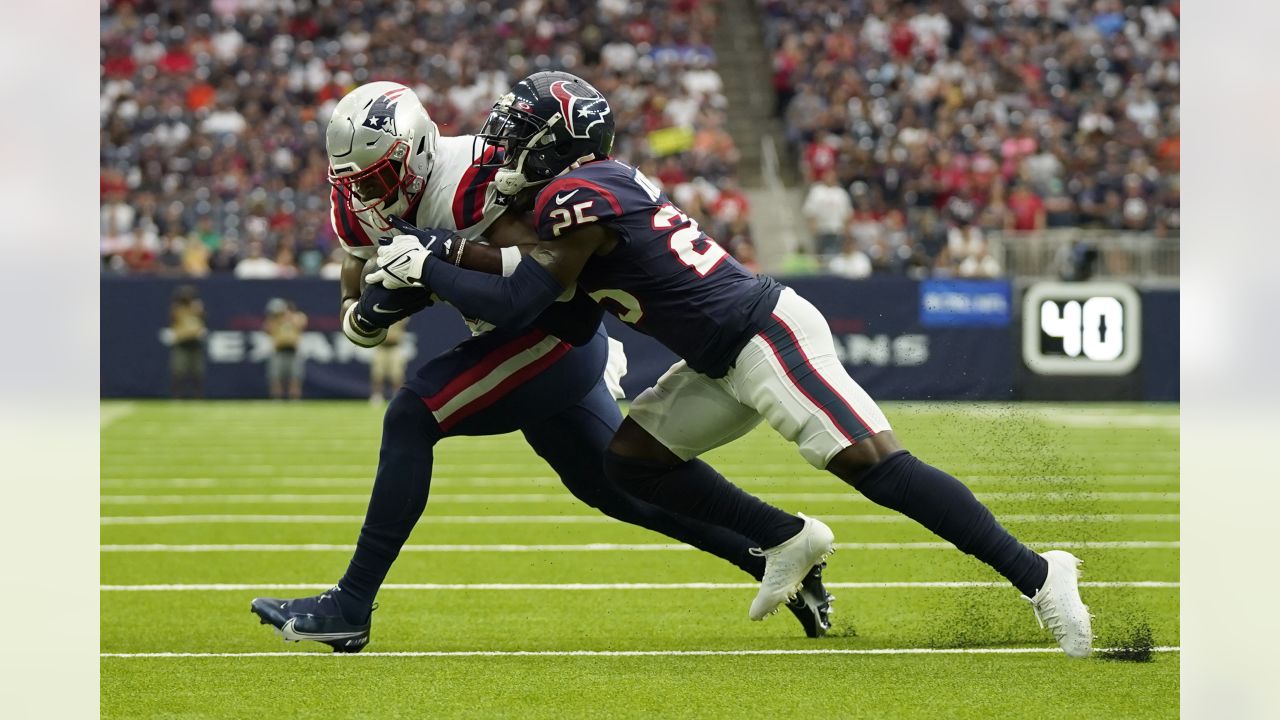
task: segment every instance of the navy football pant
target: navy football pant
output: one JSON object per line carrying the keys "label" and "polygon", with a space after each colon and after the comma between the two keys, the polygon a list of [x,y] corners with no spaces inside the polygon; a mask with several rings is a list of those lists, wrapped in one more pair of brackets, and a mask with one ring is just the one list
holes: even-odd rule
{"label": "navy football pant", "polygon": [[434,445],[445,437],[457,435],[491,435],[520,430],[576,498],[612,517],[659,532],[726,559],[758,579],[763,574],[763,560],[749,552],[757,544],[732,531],[686,518],[638,499],[607,480],[603,470],[605,449],[621,421],[621,413],[601,378],[608,351],[603,327],[592,342],[576,348],[538,330],[510,333],[498,331],[468,340],[424,365],[389,404],[385,417],[378,469],[365,520],[349,568],[340,583],[344,610],[363,617],[428,501]]}

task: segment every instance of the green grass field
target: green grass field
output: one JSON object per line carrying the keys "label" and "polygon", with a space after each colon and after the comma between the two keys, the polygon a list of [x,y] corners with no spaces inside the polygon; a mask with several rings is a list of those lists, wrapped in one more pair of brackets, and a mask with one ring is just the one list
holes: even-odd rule
{"label": "green grass field", "polygon": [[838,548],[825,575],[836,600],[832,635],[809,641],[786,610],[760,623],[749,622],[750,578],[723,561],[599,515],[574,500],[518,436],[448,439],[437,448],[431,504],[380,595],[370,645],[361,655],[334,655],[316,644],[286,644],[247,609],[257,595],[300,596],[320,591],[341,576],[356,538],[376,462],[381,411],[364,403],[106,403],[102,405],[101,706],[104,718],[263,718],[890,717],[1172,718],[1178,714],[1178,417],[1176,405],[886,404],[886,412],[909,449],[965,480],[1015,534],[1039,550],[1059,543],[1084,559],[1085,600],[1092,607],[1098,647],[1123,647],[1144,627],[1161,649],[1146,663],[1066,659],[1017,593],[983,565],[809,466],[766,427],[706,457],[727,477],[780,506],[824,518],[836,532]]}

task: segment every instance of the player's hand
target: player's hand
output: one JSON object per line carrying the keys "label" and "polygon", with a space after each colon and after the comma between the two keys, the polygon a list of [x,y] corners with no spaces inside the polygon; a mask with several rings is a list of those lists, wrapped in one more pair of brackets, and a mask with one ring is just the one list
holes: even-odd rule
{"label": "player's hand", "polygon": [[387,329],[375,327],[360,317],[358,303],[353,302],[348,306],[343,319],[343,331],[347,338],[359,347],[371,348],[381,344],[387,336]]}
{"label": "player's hand", "polygon": [[391,290],[382,285],[373,284],[367,287],[357,302],[355,316],[360,321],[362,330],[370,331],[375,328],[388,328],[395,323],[412,315],[432,304],[430,290],[419,287]]}
{"label": "player's hand", "polygon": [[365,277],[369,285],[380,284],[389,289],[397,289],[409,287],[422,287],[423,267],[430,257],[447,258],[456,234],[452,230],[420,229],[392,214],[388,221],[403,234],[381,238],[377,256],[378,270]]}
{"label": "player's hand", "polygon": [[413,235],[400,235],[380,239],[377,257],[378,270],[366,276],[365,280],[370,286],[380,284],[389,289],[399,289],[413,287],[422,287],[423,266],[432,253]]}

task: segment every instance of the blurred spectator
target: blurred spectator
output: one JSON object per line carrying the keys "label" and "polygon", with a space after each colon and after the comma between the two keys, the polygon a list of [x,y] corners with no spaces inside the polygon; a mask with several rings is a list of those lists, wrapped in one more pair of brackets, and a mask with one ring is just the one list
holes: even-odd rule
{"label": "blurred spectator", "polygon": [[128,245],[120,255],[123,262],[123,267],[132,273],[151,273],[155,268],[156,254],[152,243],[142,229],[136,228],[132,233]]}
{"label": "blurred spectator", "polygon": [[202,277],[210,273],[210,251],[208,247],[197,235],[193,234],[183,239],[184,244],[181,264],[183,273],[193,277]]}
{"label": "blurred spectator", "polygon": [[313,237],[306,240],[297,253],[297,266],[300,274],[310,276],[319,275],[326,259],[326,253],[319,245],[317,239]]}
{"label": "blurred spectator", "polygon": [[386,401],[404,382],[407,357],[403,346],[408,320],[402,320],[390,326],[386,337],[382,343],[373,348],[370,363],[371,403],[380,404]]}
{"label": "blurred spectator", "polygon": [[276,298],[268,302],[263,329],[271,339],[273,351],[267,362],[267,375],[271,399],[283,399],[287,390],[288,399],[301,399],[304,372],[304,361],[299,351],[303,331],[307,324],[307,316],[298,310],[292,301]]}
{"label": "blurred spectator", "polygon": [[756,249],[753,243],[749,239],[745,239],[733,244],[731,252],[734,258],[750,272],[758,274],[761,270],[757,258]]}
{"label": "blurred spectator", "polygon": [[321,267],[318,274],[322,279],[333,280],[338,280],[341,276],[342,266],[346,256],[346,252],[340,247],[336,247],[331,252],[329,256]]}
{"label": "blurred spectator", "polygon": [[234,273],[237,278],[244,279],[271,279],[280,277],[280,268],[276,262],[264,256],[261,242],[255,240],[248,243],[246,255],[234,265]]}
{"label": "blurred spectator", "polygon": [[990,278],[999,277],[1002,271],[999,262],[990,254],[988,246],[984,243],[977,251],[968,255],[959,264],[957,275],[963,278]]}
{"label": "blurred spectator", "polygon": [[183,274],[183,259],[185,240],[181,235],[171,234],[165,236],[162,241],[160,250],[156,257],[156,270],[159,275],[166,276],[177,276]]}
{"label": "blurred spectator", "polygon": [[831,258],[827,266],[828,271],[836,275],[857,279],[869,277],[873,271],[871,260],[857,245],[853,239],[849,237],[845,242],[840,253]]}
{"label": "blurred spectator", "polygon": [[1035,194],[1027,184],[1015,183],[1008,198],[1009,213],[1005,217],[1005,229],[1019,231],[1036,231],[1043,230],[1046,226],[1046,212],[1044,204],[1040,197]]}
{"label": "blurred spectator", "polygon": [[820,182],[810,186],[802,208],[802,213],[813,235],[819,256],[834,255],[844,247],[848,224],[853,214],[853,206],[849,193],[837,184],[837,177],[834,169],[827,169],[822,173]]}
{"label": "blurred spectator", "polygon": [[210,262],[211,271],[216,273],[233,272],[240,261],[239,244],[233,235],[222,239]]}
{"label": "blurred spectator", "polygon": [[204,340],[207,333],[203,305],[194,286],[182,285],[175,290],[170,307],[170,319],[171,345],[170,354],[171,396],[175,398],[203,398],[205,369]]}

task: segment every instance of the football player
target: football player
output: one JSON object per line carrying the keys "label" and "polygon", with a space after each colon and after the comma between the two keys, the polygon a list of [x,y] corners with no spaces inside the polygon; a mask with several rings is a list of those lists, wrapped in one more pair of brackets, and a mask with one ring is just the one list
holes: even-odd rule
{"label": "football player", "polygon": [[[603,452],[623,418],[604,378],[611,347],[600,322],[603,310],[585,295],[576,295],[523,322],[476,335],[424,365],[391,400],[385,414],[378,468],[366,516],[349,569],[333,589],[317,596],[296,599],[256,598],[250,609],[289,640],[316,640],[343,652],[357,652],[368,643],[374,596],[427,504],[434,445],[447,436],[499,434],[519,430],[579,500],[617,519],[646,527],[724,558],[759,579],[765,568],[757,546],[741,534],[683,517],[636,498],[605,478]],[[366,261],[374,256],[376,239],[392,230],[389,218],[401,214],[423,225],[449,228],[458,238],[441,260],[498,273],[513,271],[520,256],[515,244],[537,242],[531,227],[516,213],[507,211],[492,184],[497,164],[473,162],[473,137],[442,137],[412,90],[396,83],[377,82],[358,87],[339,102],[327,127],[333,227],[348,254],[341,280],[344,333],[359,346],[374,347],[386,337],[386,328],[432,302],[425,289],[360,288]],[[792,609],[811,638],[826,633],[830,598],[821,583],[821,568],[814,568]],[[499,249],[474,245],[481,235],[509,246]],[[499,150],[487,147],[482,157],[492,160]]]}
{"label": "football player", "polygon": [[767,568],[748,616],[761,620],[799,590],[804,575],[833,549],[833,533],[818,520],[783,513],[736,488],[696,457],[745,434],[762,419],[795,445],[812,466],[826,469],[880,505],[902,513],[995,569],[1021,591],[1069,657],[1087,656],[1092,644],[1091,619],[1078,591],[1078,558],[1061,550],[1037,554],[1013,537],[958,479],[913,457],[898,441],[882,411],[838,362],[827,321],[809,302],[771,278],[750,274],[636,168],[610,158],[614,121],[606,97],[579,77],[559,72],[539,72],[523,80],[496,103],[479,136],[499,190],[507,194],[536,193],[534,216],[540,242],[507,278],[457,268],[440,254],[446,234],[395,223],[403,233],[379,251],[379,270],[368,279],[392,287],[427,287],[462,310],[504,327],[525,325],[569,288],[578,288],[624,321],[661,342],[682,358],[632,403],[630,413],[610,442],[605,459],[606,474],[642,499],[745,535],[764,549]]}

